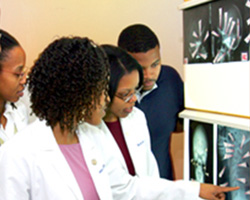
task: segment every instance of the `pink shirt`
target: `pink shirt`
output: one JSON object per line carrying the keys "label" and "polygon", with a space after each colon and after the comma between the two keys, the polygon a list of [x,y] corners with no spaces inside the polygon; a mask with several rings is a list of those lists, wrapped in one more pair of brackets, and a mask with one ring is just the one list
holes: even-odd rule
{"label": "pink shirt", "polygon": [[65,145],[59,145],[59,146],[69,165],[77,181],[83,196],[85,200],[99,200],[99,196],[98,195],[93,181],[90,173],[86,164],[82,151],[81,147],[79,143],[75,144]]}

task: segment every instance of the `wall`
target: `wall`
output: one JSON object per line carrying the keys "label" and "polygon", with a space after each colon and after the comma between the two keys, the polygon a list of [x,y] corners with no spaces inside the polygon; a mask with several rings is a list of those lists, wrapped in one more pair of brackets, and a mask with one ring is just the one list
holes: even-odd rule
{"label": "wall", "polygon": [[119,34],[122,29],[127,26],[134,23],[145,23],[153,29],[159,37],[161,45],[162,59],[163,63],[171,65],[176,68],[179,73],[183,76],[182,57],[183,59],[182,46],[182,11],[178,10],[177,6],[183,1],[181,0],[170,1],[164,0],[159,0],[155,1],[149,0],[93,0],[89,1],[85,0],[32,0],[0,0],[1,16],[0,26],[8,31],[18,38],[27,53],[27,65],[31,66],[38,55],[49,43],[59,36],[76,35],[87,36],[100,44],[106,43],[115,44]]}
{"label": "wall", "polygon": [[[38,55],[48,44],[58,37],[72,35],[87,36],[100,44],[116,44],[118,36],[121,30],[127,26],[134,23],[144,23],[153,29],[158,36],[161,44],[162,63],[172,65],[180,74],[183,78],[183,67],[182,62],[183,58],[182,19],[182,11],[178,10],[178,5],[182,3],[182,0],[168,1],[170,0],[159,0],[155,1],[151,0],[78,0],[0,0],[1,17],[0,20],[0,27],[8,31],[18,39],[24,48],[27,54],[27,66],[31,66]],[[176,170],[175,168],[176,177],[182,178],[182,166],[178,165]],[[178,163],[182,162],[182,158],[175,155],[174,160]],[[27,95],[22,99],[25,103],[27,100]],[[175,140],[172,147],[177,147]],[[178,148],[179,153],[182,148]],[[31,121],[35,119],[31,118]]]}

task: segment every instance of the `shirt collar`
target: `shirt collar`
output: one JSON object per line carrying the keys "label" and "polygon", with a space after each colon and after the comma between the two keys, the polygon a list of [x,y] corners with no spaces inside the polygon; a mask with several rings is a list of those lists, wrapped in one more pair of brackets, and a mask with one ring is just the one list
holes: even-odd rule
{"label": "shirt collar", "polygon": [[18,116],[20,120],[24,120],[26,117],[23,112],[18,111],[18,108],[13,108],[13,107],[10,102],[7,102],[5,106],[4,116],[11,116],[15,118],[15,114],[16,115]]}
{"label": "shirt collar", "polygon": [[13,112],[13,108],[9,102],[8,101],[5,105],[5,109],[4,114],[12,113]]}
{"label": "shirt collar", "polygon": [[142,93],[143,94],[140,93],[135,96],[137,96],[137,100],[139,104],[143,98],[154,90],[158,88],[158,87],[157,83],[155,83],[151,90],[148,90]]}

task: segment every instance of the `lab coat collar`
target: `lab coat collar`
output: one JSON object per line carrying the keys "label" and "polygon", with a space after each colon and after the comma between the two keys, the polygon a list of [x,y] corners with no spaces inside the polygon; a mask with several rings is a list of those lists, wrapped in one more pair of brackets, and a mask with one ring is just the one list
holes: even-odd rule
{"label": "lab coat collar", "polygon": [[75,195],[76,199],[83,200],[82,194],[79,187],[74,175],[70,167],[60,149],[57,143],[52,130],[50,126],[47,126],[45,121],[41,121],[37,119],[32,126],[35,126],[39,133],[37,134],[33,134],[36,140],[35,146],[36,144],[39,151],[40,148],[39,159],[40,160],[49,161],[53,167],[54,167],[56,172],[60,174],[60,176],[65,182],[68,186],[74,195]]}
{"label": "lab coat collar", "polygon": [[4,114],[8,115],[8,114],[13,116],[13,117],[16,122],[15,118],[18,117],[18,121],[19,120],[23,121],[26,120],[26,116],[21,112],[18,112],[18,106],[17,108],[13,108],[10,102],[7,102],[5,106],[5,110]]}
{"label": "lab coat collar", "polygon": [[102,120],[101,124],[98,126],[100,130],[101,129],[104,133],[106,137],[107,137],[109,141],[113,143],[111,146],[113,145],[117,148],[112,151],[113,155],[117,156],[116,157],[116,158],[120,158],[119,161],[124,168],[125,170],[126,168],[127,173],[129,173],[128,169],[122,154],[119,147],[116,142],[111,133],[109,129],[103,120]]}

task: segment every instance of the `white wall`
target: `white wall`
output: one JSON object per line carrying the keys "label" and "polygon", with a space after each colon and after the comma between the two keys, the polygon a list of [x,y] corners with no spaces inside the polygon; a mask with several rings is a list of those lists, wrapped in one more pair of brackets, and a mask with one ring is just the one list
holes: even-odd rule
{"label": "white wall", "polygon": [[27,65],[31,66],[38,55],[46,46],[58,36],[78,35],[83,36],[87,36],[100,44],[106,43],[115,44],[121,30],[127,26],[134,23],[145,23],[155,31],[159,38],[161,45],[162,59],[163,63],[171,65],[183,76],[182,57],[183,57],[182,44],[182,12],[176,7],[184,1],[180,0],[176,0],[172,1],[166,0],[75,0],[0,0],[1,16],[0,27],[7,30],[18,39],[26,51],[27,55]]}
{"label": "white wall", "polygon": [[[181,4],[184,0],[0,0],[1,17],[0,22],[0,27],[8,31],[17,38],[24,48],[27,54],[27,66],[31,66],[38,55],[44,48],[58,36],[65,36],[72,35],[87,36],[92,39],[97,43],[102,44],[116,44],[118,36],[121,30],[130,24],[139,23],[144,23],[153,29],[158,36],[161,46],[162,60],[164,64],[168,64],[174,67],[180,74],[183,78],[183,68],[182,64],[183,52],[182,47],[183,43],[182,34],[182,11],[178,10],[177,6]],[[178,165],[182,162],[182,156],[177,158],[175,154],[175,160],[178,164],[175,172],[177,178],[182,178],[182,166]],[[21,100],[27,103],[28,97],[26,96]],[[31,117],[31,122],[35,119]],[[177,145],[171,145],[176,147]]]}

